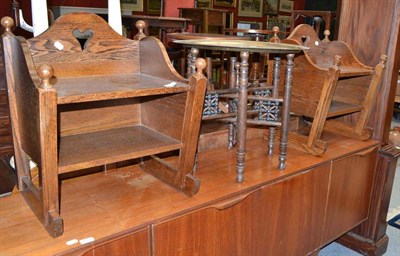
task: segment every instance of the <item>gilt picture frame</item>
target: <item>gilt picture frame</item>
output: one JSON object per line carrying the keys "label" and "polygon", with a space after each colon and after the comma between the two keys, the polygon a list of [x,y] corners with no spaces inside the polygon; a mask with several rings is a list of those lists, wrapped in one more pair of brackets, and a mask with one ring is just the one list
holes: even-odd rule
{"label": "gilt picture frame", "polygon": [[279,1],[280,0],[263,0],[263,14],[266,15],[278,15]]}
{"label": "gilt picture frame", "polygon": [[147,14],[156,15],[160,15],[161,13],[161,0],[146,0],[146,9],[145,13]]}
{"label": "gilt picture frame", "polygon": [[279,10],[280,12],[284,12],[291,13],[293,10],[293,1],[285,0],[280,0]]}
{"label": "gilt picture frame", "polygon": [[247,17],[262,17],[263,13],[263,0],[238,0],[238,16]]}
{"label": "gilt picture frame", "polygon": [[133,12],[131,11],[139,12],[143,12],[143,0],[120,0],[121,8],[122,11],[128,11]]}
{"label": "gilt picture frame", "polygon": [[236,7],[236,0],[213,0],[213,6],[224,7]]}
{"label": "gilt picture frame", "polygon": [[214,1],[212,0],[198,0],[196,1],[195,2],[195,6],[193,7],[198,8],[205,8],[209,9],[213,7],[212,3]]}

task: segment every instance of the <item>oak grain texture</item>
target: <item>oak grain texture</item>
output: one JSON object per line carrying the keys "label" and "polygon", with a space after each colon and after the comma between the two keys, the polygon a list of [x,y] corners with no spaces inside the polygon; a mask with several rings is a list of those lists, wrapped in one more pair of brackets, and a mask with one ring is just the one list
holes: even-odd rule
{"label": "oak grain texture", "polygon": [[[7,80],[10,93],[12,124],[14,128],[13,134],[16,142],[16,160],[19,182],[19,188],[30,206],[51,236],[56,237],[63,234],[63,220],[60,214],[59,175],[102,166],[107,169],[126,161],[178,150],[178,162],[172,172],[166,173],[162,171],[164,166],[168,169],[169,165],[157,156],[159,168],[152,168],[148,165],[142,165],[143,169],[184,193],[191,195],[198,191],[199,183],[193,172],[206,84],[206,80],[202,74],[203,66],[198,63],[198,73],[188,80],[183,79],[174,69],[161,42],[155,38],[143,38],[140,42],[125,38],[114,32],[102,18],[93,14],[80,12],[66,14],[55,21],[50,28],[39,36],[27,40],[15,37],[7,26],[12,23],[6,19],[2,24],[6,30],[2,37],[4,43]],[[39,186],[35,186],[30,175],[28,163],[29,158],[38,165],[39,173]]]}
{"label": "oak grain texture", "polygon": [[[368,129],[366,125],[373,108],[378,100],[378,93],[387,58],[382,54],[381,61],[377,59],[375,68],[366,65],[359,61],[352,50],[346,42],[340,41],[321,41],[311,26],[303,24],[296,27],[283,42],[293,44],[301,45],[309,47],[296,57],[296,67],[293,73],[293,83],[292,112],[299,116],[305,116],[313,119],[308,137],[307,144],[302,147],[295,145],[299,149],[303,148],[308,152],[314,154],[321,154],[325,149],[319,149],[316,144],[324,129],[360,139],[367,139],[372,135],[372,131]],[[326,125],[333,119],[340,122],[343,116],[349,116],[355,114],[359,117],[352,123],[341,124],[340,129],[335,129],[335,125]]]}

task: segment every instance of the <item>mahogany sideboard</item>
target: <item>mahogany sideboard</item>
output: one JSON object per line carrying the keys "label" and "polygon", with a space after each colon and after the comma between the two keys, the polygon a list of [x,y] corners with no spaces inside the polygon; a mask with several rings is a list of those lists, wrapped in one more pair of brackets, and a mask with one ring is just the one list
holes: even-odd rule
{"label": "mahogany sideboard", "polygon": [[[326,133],[324,138],[330,145],[326,153],[317,157],[289,148],[286,170],[277,170],[277,159],[266,156],[265,141],[261,134],[248,140],[246,179],[243,183],[236,183],[236,150],[228,150],[224,146],[211,149],[203,149],[198,156],[198,170],[196,174],[202,183],[200,191],[192,197],[188,197],[143,171],[137,166],[123,167],[114,172],[102,172],[81,177],[62,180],[61,193],[62,214],[65,221],[64,235],[56,238],[49,237],[19,193],[0,200],[0,251],[6,254],[19,255],[33,254],[50,255],[261,255],[305,255],[313,252],[344,234],[367,219],[376,165],[381,157],[379,144],[375,141],[360,141]],[[67,245],[66,241],[80,240],[93,237],[92,243]],[[217,138],[201,135],[202,145],[212,144]]]}

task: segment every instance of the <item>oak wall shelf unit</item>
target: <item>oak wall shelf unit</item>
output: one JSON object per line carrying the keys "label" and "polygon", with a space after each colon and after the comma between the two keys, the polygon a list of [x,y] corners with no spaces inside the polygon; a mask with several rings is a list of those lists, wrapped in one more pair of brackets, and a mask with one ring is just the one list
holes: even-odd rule
{"label": "oak wall shelf unit", "polygon": [[[44,33],[28,40],[16,37],[9,31],[12,26],[12,18],[2,18],[2,24],[6,30],[3,36],[6,72],[8,84],[19,188],[32,209],[51,235],[55,237],[63,234],[63,221],[60,215],[59,175],[70,173],[93,167],[104,166],[105,170],[112,164],[132,159],[140,159],[140,164],[143,169],[188,195],[196,194],[199,189],[199,181],[194,175],[194,164],[206,84],[206,80],[201,73],[205,66],[205,60],[200,60],[197,64],[198,72],[188,81],[177,74],[170,63],[164,47],[158,39],[147,37],[137,41],[125,38],[115,33],[101,17],[88,13],[70,13],[61,17]],[[39,183],[35,186],[28,164],[30,158],[39,166]],[[177,158],[170,161],[163,159],[159,154],[172,151]]]}

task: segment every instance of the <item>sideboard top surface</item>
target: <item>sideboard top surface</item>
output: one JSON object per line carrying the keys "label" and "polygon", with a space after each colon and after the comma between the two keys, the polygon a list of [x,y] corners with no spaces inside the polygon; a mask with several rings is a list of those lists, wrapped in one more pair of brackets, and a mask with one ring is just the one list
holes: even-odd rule
{"label": "sideboard top surface", "polygon": [[217,148],[199,153],[197,175],[202,184],[199,193],[191,197],[182,194],[150,175],[145,173],[137,166],[124,167],[113,172],[97,173],[63,180],[61,186],[61,212],[64,218],[65,231],[62,236],[55,238],[49,236],[24,200],[21,194],[16,194],[0,199],[0,253],[8,255],[24,255],[31,254],[50,255],[64,252],[78,247],[79,243],[68,246],[65,242],[75,239],[81,239],[92,237],[97,241],[143,228],[152,223],[158,223],[198,209],[206,208],[215,203],[233,196],[251,192],[258,188],[293,176],[317,166],[327,164],[331,161],[378,145],[377,141],[362,141],[341,137],[327,136],[323,138],[329,143],[328,152],[318,157],[309,155],[289,148],[287,166],[285,170],[277,170],[278,158],[276,154],[271,158],[267,156],[265,150],[266,141],[259,138],[248,140],[245,180],[243,183],[236,183],[236,150],[228,150],[224,148]]}

